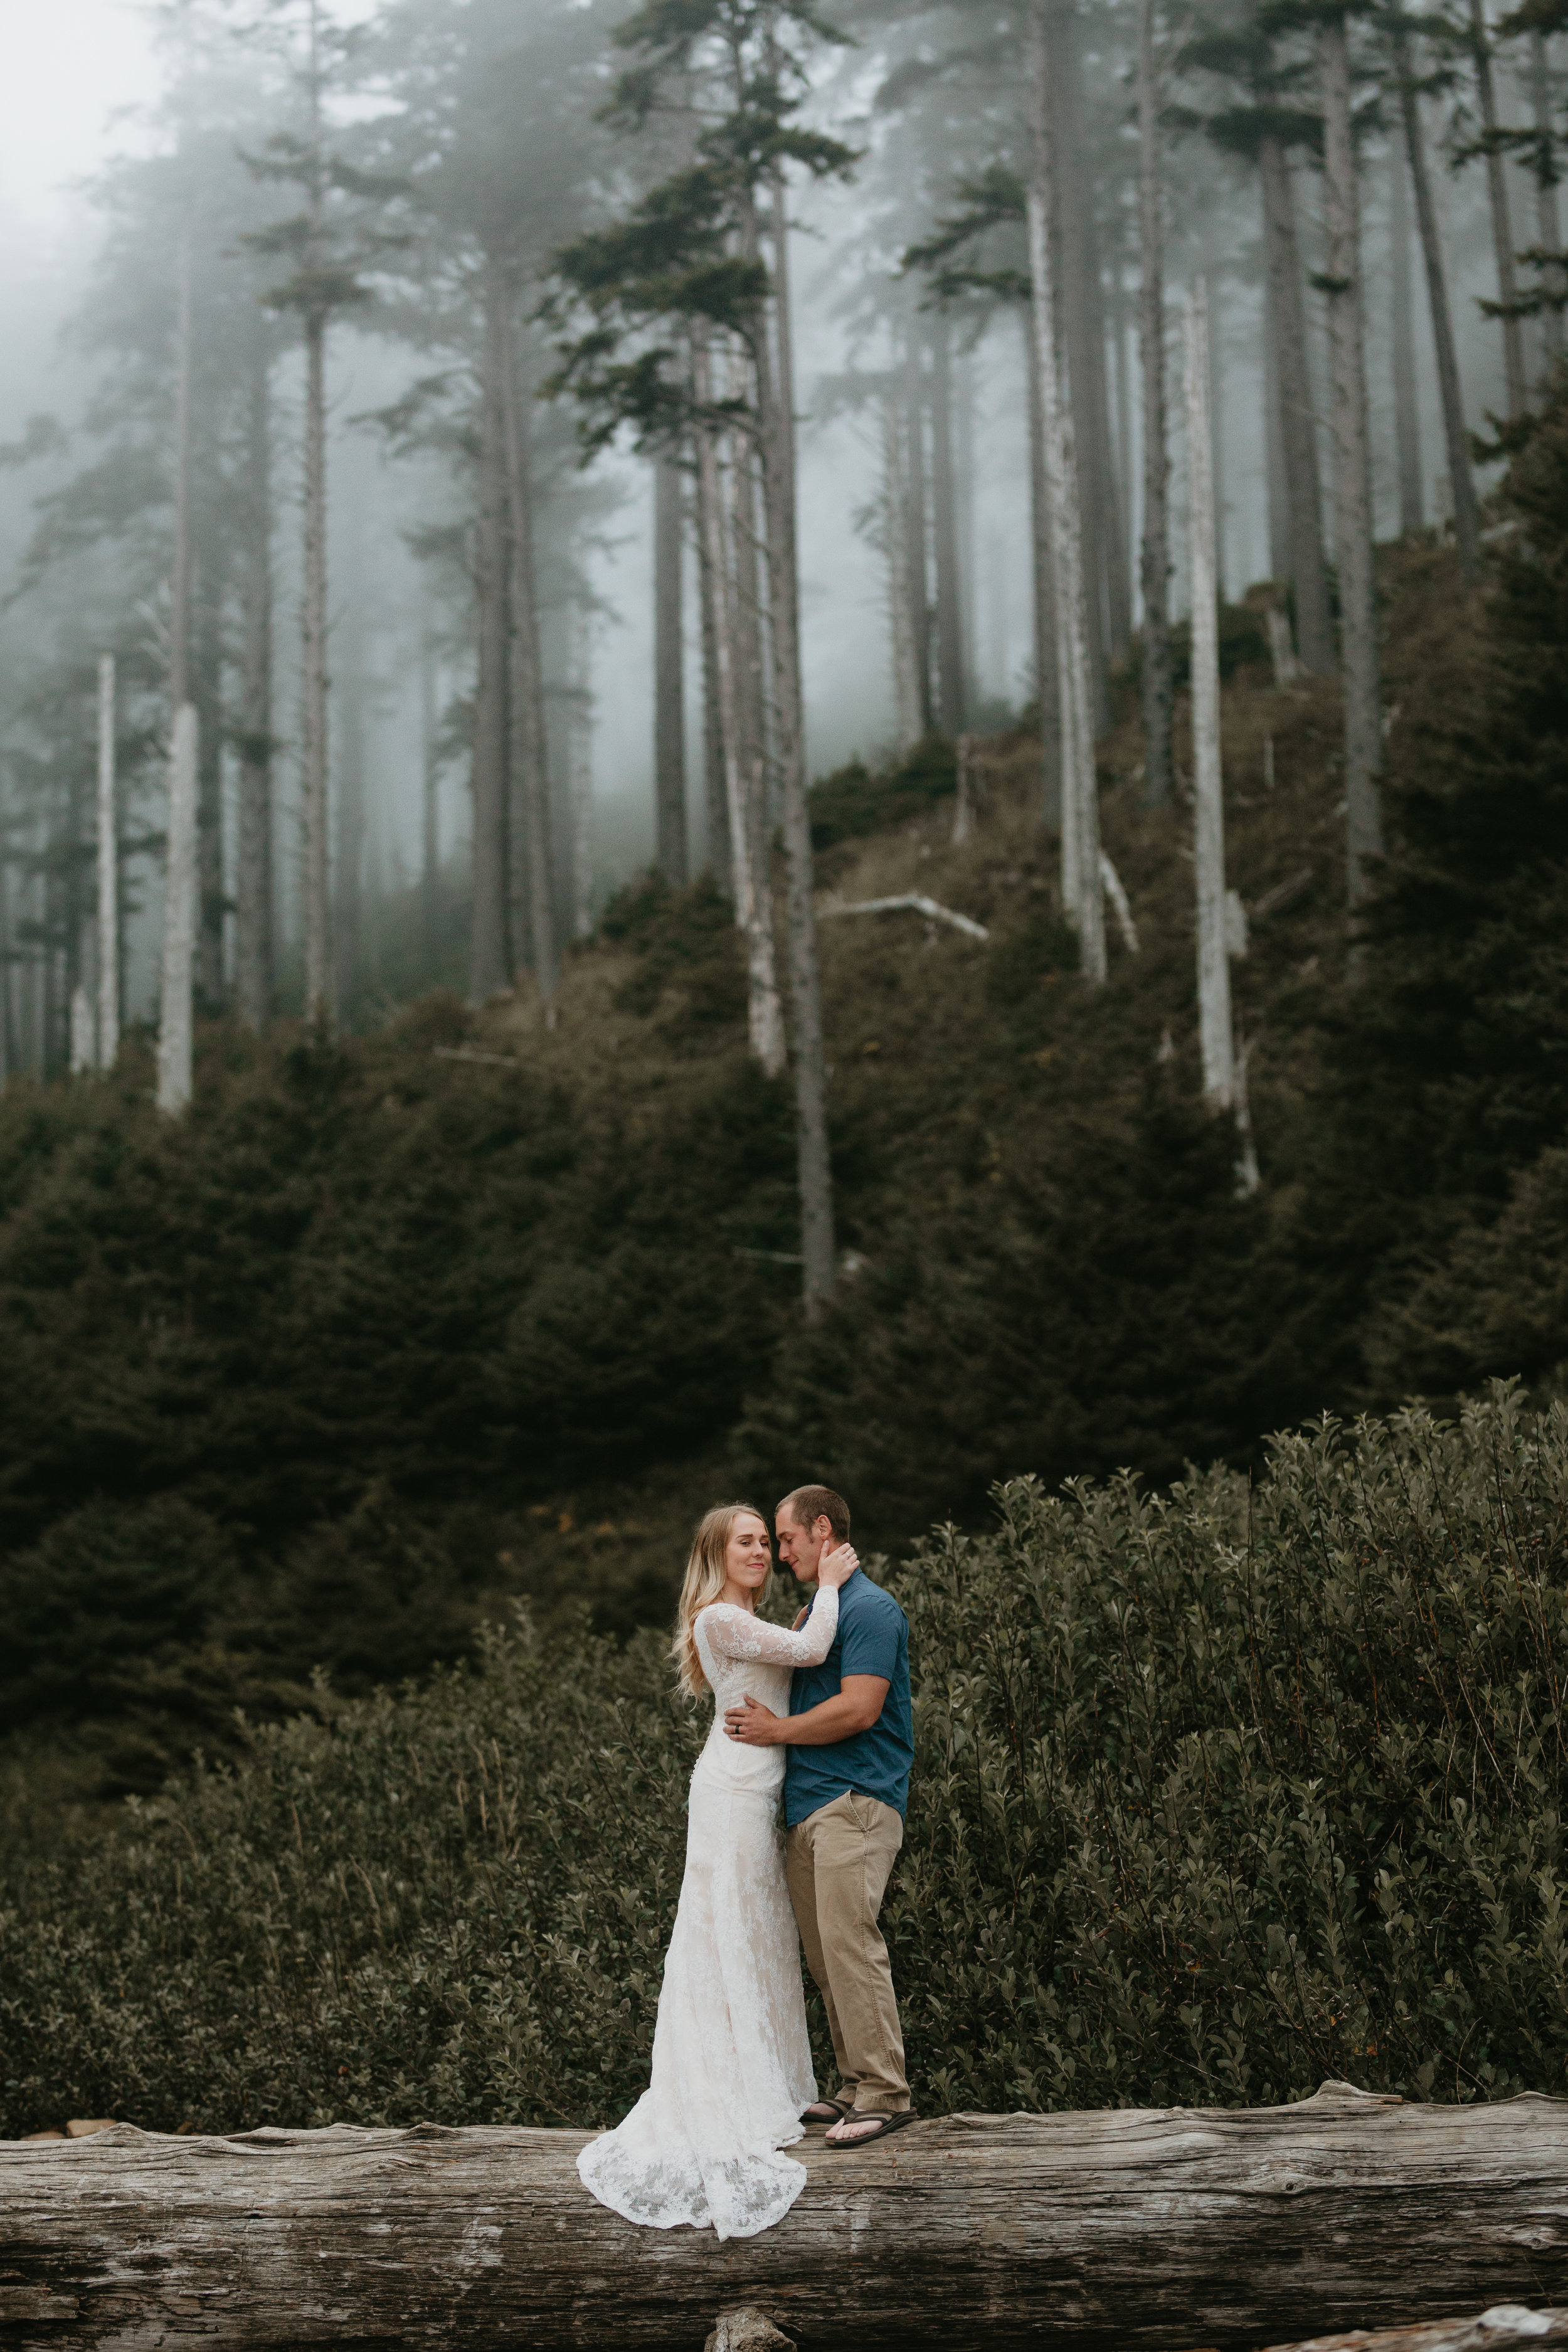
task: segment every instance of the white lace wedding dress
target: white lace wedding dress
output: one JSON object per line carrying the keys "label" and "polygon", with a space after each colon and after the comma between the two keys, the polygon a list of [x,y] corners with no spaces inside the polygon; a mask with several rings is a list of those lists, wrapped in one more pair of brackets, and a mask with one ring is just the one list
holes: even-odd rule
{"label": "white lace wedding dress", "polygon": [[823,1589],[800,1633],[787,1633],[731,1604],[712,1603],[697,1616],[694,1639],[715,1703],[713,1725],[690,1781],[686,1868],[663,1976],[648,2088],[619,2126],[590,2143],[578,2158],[579,2175],[596,2200],[633,2222],[654,2228],[711,2226],[720,2239],[754,2235],[780,2221],[805,2185],[805,2168],[776,2151],[803,2136],[800,2115],[817,2096],[806,2030],[797,1938],[786,1883],[777,1805],[785,1764],[783,1748],[750,1748],[727,1738],[723,1714],[748,1694],[775,1713],[787,1713],[791,1670],[824,1661],[837,1631],[837,1592]]}

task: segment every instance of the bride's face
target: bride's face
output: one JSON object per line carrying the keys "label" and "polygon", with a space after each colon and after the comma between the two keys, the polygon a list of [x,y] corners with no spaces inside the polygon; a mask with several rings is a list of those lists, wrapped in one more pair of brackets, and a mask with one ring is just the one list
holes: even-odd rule
{"label": "bride's face", "polygon": [[734,1586],[752,1592],[759,1591],[767,1579],[772,1565],[770,1538],[765,1523],[756,1514],[748,1511],[739,1514],[727,1542],[725,1563],[729,1581]]}

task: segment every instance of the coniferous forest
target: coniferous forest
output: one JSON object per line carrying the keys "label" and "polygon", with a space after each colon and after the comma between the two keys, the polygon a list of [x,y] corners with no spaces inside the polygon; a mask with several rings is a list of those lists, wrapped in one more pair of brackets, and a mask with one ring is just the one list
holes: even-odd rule
{"label": "coniferous forest", "polygon": [[[1077,0],[907,8],[805,0],[181,0],[154,19],[159,96],[109,136],[60,287],[31,278],[0,419],[0,1919],[6,2131],[78,2111],[182,2122],[605,2119],[646,2063],[694,1737],[658,1646],[700,1510],[828,1478],[914,1622],[921,1769],[892,1938],[927,2107],[1287,2099],[1327,2074],[1447,2099],[1563,2086],[1556,1829],[1568,1289],[1568,278],[1556,197],[1568,130],[1568,7]],[[589,1864],[573,1827],[590,1781],[621,1825]],[[1285,1936],[1304,1954],[1288,1997],[1247,1969]],[[1258,1889],[1245,1922],[1218,1914],[1238,1874]],[[1463,1771],[1437,1718],[1462,1688]]]}

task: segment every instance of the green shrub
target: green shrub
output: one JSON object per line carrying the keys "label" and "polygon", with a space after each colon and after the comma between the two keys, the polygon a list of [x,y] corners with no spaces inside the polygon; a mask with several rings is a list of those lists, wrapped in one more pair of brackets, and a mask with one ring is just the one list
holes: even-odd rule
{"label": "green shrub", "polygon": [[[916,1659],[918,1759],[906,1850],[886,1911],[918,2099],[929,2108],[1271,2102],[1306,2095],[1326,2075],[1438,2100],[1568,2090],[1560,1853],[1568,1657],[1568,1412],[1531,1419],[1503,1387],[1454,1426],[1414,1412],[1347,1433],[1330,1422],[1278,1443],[1267,1483],[1211,1472],[1152,1498],[1127,1477],[1048,1495],[1032,1479],[1003,1489],[994,1532],[931,1538],[899,1577]],[[534,1642],[497,1634],[482,1670],[257,1734],[249,1758],[136,1810],[134,1834],[32,1875],[0,1920],[0,2065],[9,2132],[76,2112],[120,2114],[150,2126],[415,2119],[595,2123],[621,2113],[645,2078],[661,1961],[681,1875],[684,1780],[706,1724],[671,1696],[659,1640]]]}
{"label": "green shrub", "polygon": [[868,835],[922,814],[939,800],[956,791],[956,753],[952,741],[932,734],[915,745],[895,767],[873,773],[858,756],[811,787],[809,800],[813,847],[819,851],[852,838]]}

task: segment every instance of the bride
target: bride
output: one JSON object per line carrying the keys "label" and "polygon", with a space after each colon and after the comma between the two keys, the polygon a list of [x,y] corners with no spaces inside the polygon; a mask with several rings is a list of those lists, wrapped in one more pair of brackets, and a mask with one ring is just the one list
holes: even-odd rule
{"label": "bride", "polygon": [[791,1633],[754,1617],[772,1569],[769,1528],[757,1511],[738,1503],[710,1509],[697,1528],[686,1570],[672,1649],[681,1686],[695,1699],[710,1690],[716,1700],[711,1730],[690,1779],[686,1871],[663,1975],[648,2088],[619,2126],[591,2142],[577,2159],[581,2179],[599,2202],[644,2227],[711,2226],[720,2239],[754,2235],[780,2221],[805,2183],[805,2168],[776,2151],[802,2137],[805,2110],[818,2099],[806,2030],[798,1948],[776,1816],[785,1751],[733,1744],[725,1738],[724,1712],[748,1694],[776,1713],[787,1713],[791,1669],[823,1663],[837,1632],[838,1591],[858,1563],[847,1544],[822,1558],[816,1600],[801,1630]]}

